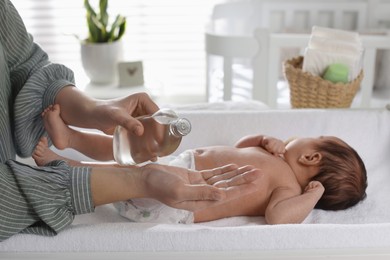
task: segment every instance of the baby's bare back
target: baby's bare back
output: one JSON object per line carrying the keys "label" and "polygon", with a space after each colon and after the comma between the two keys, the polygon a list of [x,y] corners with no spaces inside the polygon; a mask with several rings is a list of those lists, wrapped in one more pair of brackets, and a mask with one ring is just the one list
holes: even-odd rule
{"label": "baby's bare back", "polygon": [[272,155],[260,147],[256,147],[238,148],[226,146],[215,146],[197,149],[194,152],[196,170],[201,170],[213,168],[233,163],[239,166],[251,165],[262,170],[263,176],[254,183],[257,187],[257,192],[235,199],[221,205],[195,212],[195,222],[209,221],[227,217],[238,216],[264,216],[267,205],[273,190],[277,187],[284,185],[289,185],[296,182],[294,174],[283,158]]}

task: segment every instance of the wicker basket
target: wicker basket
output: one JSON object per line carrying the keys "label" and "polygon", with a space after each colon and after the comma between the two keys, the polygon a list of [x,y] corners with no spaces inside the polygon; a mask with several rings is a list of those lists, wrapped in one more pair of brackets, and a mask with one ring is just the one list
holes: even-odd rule
{"label": "wicker basket", "polygon": [[289,84],[290,92],[290,101],[293,108],[347,108],[351,106],[352,101],[360,87],[360,84],[363,78],[363,71],[360,72],[357,78],[350,82],[345,84],[341,83],[337,83],[335,84],[329,81],[325,80],[318,76],[315,76],[307,72],[302,72],[303,57],[299,56],[286,61],[283,64],[283,69],[284,75]]}

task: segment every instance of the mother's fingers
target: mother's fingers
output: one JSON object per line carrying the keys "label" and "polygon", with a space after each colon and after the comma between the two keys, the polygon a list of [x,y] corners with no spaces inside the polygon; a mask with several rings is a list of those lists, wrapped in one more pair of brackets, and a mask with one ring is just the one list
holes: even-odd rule
{"label": "mother's fingers", "polygon": [[104,131],[104,133],[112,135],[116,126],[119,125],[126,129],[130,133],[139,136],[143,134],[144,128],[142,124],[139,120],[135,118],[129,113],[125,110],[124,109],[120,109],[114,108],[116,109],[111,109],[109,115],[109,120],[111,120],[109,123],[114,125],[114,127],[110,125],[109,129]]}
{"label": "mother's fingers", "polygon": [[[234,171],[238,168],[238,166],[234,164],[230,164],[224,166],[212,169],[206,170],[201,171],[201,172],[203,179],[207,181],[208,183],[208,180],[218,176],[220,176],[226,173],[228,173]],[[211,184],[213,183],[209,183],[207,184]]]}
{"label": "mother's fingers", "polygon": [[219,174],[215,174],[215,175],[207,179],[206,182],[211,185],[212,185],[220,181],[227,180],[228,180],[234,177],[242,174],[248,171],[253,169],[253,166],[251,166],[247,165],[239,168],[235,167],[236,168],[231,167],[227,170]]}
{"label": "mother's fingers", "polygon": [[236,170],[236,175],[233,176],[229,178],[220,180],[214,183],[213,185],[219,188],[228,188],[242,185],[251,183],[261,177],[262,175],[261,171],[258,169],[256,169],[251,166],[244,166]]}
{"label": "mother's fingers", "polygon": [[[190,210],[192,211],[214,206],[219,205],[228,201],[239,198],[240,196],[244,196],[256,191],[258,187],[252,182],[263,176],[259,169],[252,169],[247,171],[228,180],[222,180],[214,185],[219,190],[212,190],[210,186],[203,186],[201,185],[197,187],[193,186],[191,193],[189,189],[186,190],[189,196],[180,195],[181,200],[175,203],[173,207],[180,208]],[[183,198],[187,199],[189,200],[183,200]],[[198,199],[200,200],[193,200]]]}

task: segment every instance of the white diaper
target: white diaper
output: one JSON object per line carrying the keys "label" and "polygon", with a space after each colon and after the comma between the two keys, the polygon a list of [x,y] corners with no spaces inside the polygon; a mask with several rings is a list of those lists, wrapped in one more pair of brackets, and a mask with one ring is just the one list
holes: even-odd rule
{"label": "white diaper", "polygon": [[[120,215],[136,222],[164,223],[185,224],[193,223],[194,220],[192,212],[184,210],[172,208],[154,199],[133,199],[131,200],[114,203],[115,208],[118,210]],[[195,164],[193,152],[189,150],[177,156],[170,156],[158,159],[158,163],[191,169],[195,169]]]}
{"label": "white diaper", "polygon": [[173,158],[166,164],[173,166],[174,166],[195,170],[195,162],[193,150],[187,150],[176,156],[172,156]]}
{"label": "white diaper", "polygon": [[181,224],[189,224],[194,222],[193,213],[189,211],[177,209],[168,206],[156,200],[152,199],[135,199],[131,200],[114,203],[114,205],[119,212],[120,215],[129,219],[135,222],[164,223]]}

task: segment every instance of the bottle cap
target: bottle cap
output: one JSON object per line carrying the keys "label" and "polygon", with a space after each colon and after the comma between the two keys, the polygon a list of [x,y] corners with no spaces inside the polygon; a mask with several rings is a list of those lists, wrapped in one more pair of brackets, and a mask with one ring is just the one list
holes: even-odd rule
{"label": "bottle cap", "polygon": [[190,133],[191,129],[191,124],[189,120],[185,118],[180,118],[176,120],[173,125],[175,135],[176,134],[182,136],[184,136]]}

